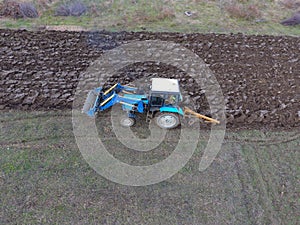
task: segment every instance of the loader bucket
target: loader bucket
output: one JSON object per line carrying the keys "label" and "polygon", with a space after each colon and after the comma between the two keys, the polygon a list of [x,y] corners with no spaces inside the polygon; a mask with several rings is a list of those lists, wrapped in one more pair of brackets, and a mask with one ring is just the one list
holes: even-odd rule
{"label": "loader bucket", "polygon": [[82,109],[82,112],[87,114],[92,117],[93,115],[94,117],[95,112],[95,108],[98,95],[98,94],[95,90],[91,90],[93,91],[90,91],[85,101],[84,105]]}

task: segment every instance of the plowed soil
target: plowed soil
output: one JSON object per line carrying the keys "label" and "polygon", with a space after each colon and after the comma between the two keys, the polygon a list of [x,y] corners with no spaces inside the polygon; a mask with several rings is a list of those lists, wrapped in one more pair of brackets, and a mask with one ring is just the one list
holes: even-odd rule
{"label": "plowed soil", "polygon": [[[220,84],[226,103],[227,128],[236,129],[256,129],[281,130],[298,129],[300,125],[300,58],[300,45],[299,38],[291,37],[257,36],[210,34],[146,33],[129,33],[125,32],[117,33],[99,32],[95,33],[81,32],[70,32],[48,31],[32,32],[21,30],[0,30],[0,109],[42,110],[57,109],[71,109],[80,74],[84,72],[94,60],[98,58],[105,51],[132,40],[160,40],[176,42],[198,54],[210,67]],[[154,73],[163,77],[176,77],[180,79],[183,88],[187,87],[190,95],[196,103],[197,111],[205,113],[208,108],[205,95],[197,85],[193,83],[180,71],[167,65],[159,65],[148,62],[124,68],[119,75],[111,78],[107,81],[106,86],[118,81],[125,83],[145,75]]]}

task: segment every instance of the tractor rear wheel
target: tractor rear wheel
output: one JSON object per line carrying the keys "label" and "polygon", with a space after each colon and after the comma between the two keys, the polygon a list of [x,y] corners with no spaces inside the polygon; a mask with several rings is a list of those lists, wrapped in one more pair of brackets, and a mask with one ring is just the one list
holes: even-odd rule
{"label": "tractor rear wheel", "polygon": [[178,114],[172,113],[160,113],[155,117],[155,121],[158,126],[164,129],[170,129],[175,128],[180,124],[180,120]]}
{"label": "tractor rear wheel", "polygon": [[126,117],[122,118],[120,122],[122,126],[126,127],[130,127],[134,125],[135,123],[135,119],[130,117]]}

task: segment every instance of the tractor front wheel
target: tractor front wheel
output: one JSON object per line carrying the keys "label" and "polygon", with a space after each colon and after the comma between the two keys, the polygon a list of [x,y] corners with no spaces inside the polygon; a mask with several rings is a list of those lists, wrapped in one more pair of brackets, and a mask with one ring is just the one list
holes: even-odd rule
{"label": "tractor front wheel", "polygon": [[122,118],[120,122],[122,126],[126,127],[130,127],[134,125],[135,123],[135,119],[130,117],[126,117]]}
{"label": "tractor front wheel", "polygon": [[164,129],[170,129],[175,128],[180,124],[180,120],[178,114],[170,113],[159,113],[155,118],[156,124],[160,127]]}

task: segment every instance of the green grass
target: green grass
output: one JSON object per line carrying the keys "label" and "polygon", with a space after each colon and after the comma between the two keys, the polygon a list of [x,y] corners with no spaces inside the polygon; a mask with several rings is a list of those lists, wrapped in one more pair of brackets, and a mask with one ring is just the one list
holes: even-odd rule
{"label": "green grass", "polygon": [[[265,132],[254,130],[248,130],[236,132],[227,132],[222,149],[210,167],[203,172],[198,172],[198,165],[207,141],[205,131],[201,131],[201,140],[193,156],[185,167],[178,173],[171,178],[161,183],[144,187],[132,187],[120,185],[112,182],[99,175],[86,163],[76,145],[72,131],[71,116],[70,112],[55,111],[45,112],[32,112],[13,111],[9,112],[1,112],[0,139],[0,224],[7,224],[117,224],[227,224],[297,224],[298,188],[297,184],[299,180],[299,132]],[[121,160],[128,161],[135,155],[120,149],[118,156]],[[110,142],[118,142],[111,138]]]}
{"label": "green grass", "polygon": [[[85,29],[94,29],[114,31],[143,31],[145,30],[155,32],[176,32],[195,33],[193,32],[208,33],[212,32],[221,33],[232,33],[259,34],[282,35],[287,35],[300,36],[300,31],[299,26],[291,27],[281,26],[280,21],[292,15],[296,10],[283,5],[278,2],[266,0],[261,1],[255,0],[245,1],[242,4],[237,1],[230,1],[245,7],[252,5],[258,12],[254,12],[251,18],[241,16],[237,16],[228,11],[229,1],[198,0],[192,1],[175,1],[171,0],[165,1],[160,1],[156,0],[152,1],[141,0],[137,1],[125,0],[105,1],[95,0],[93,1],[85,1],[89,9],[88,13],[80,18],[74,17],[53,17],[54,9],[60,4],[58,0],[44,8],[40,8],[41,14],[40,18],[34,19],[22,19],[16,20],[4,18],[0,19],[0,28],[20,28],[35,29],[42,26],[73,25],[81,27]],[[190,18],[184,14],[185,11],[191,11],[193,14]]]}

